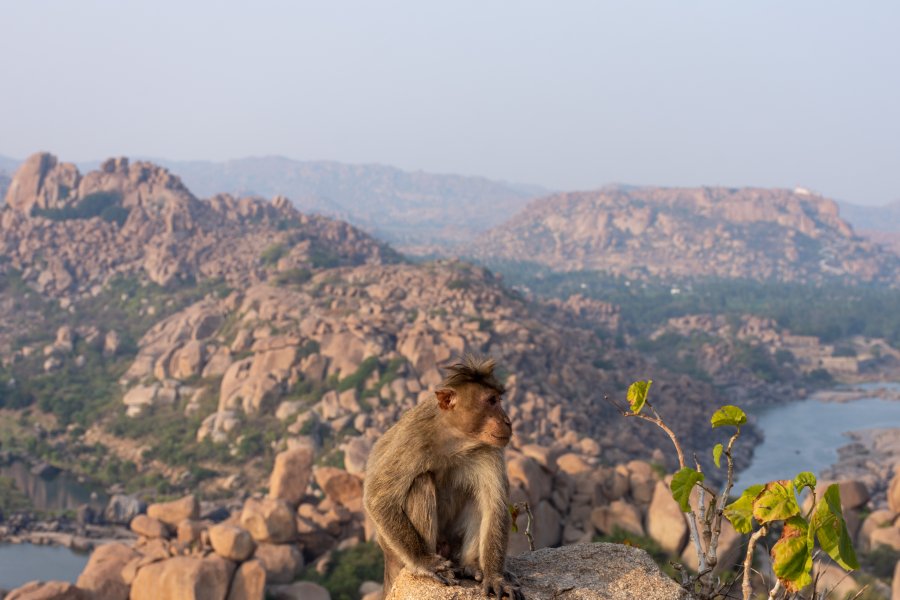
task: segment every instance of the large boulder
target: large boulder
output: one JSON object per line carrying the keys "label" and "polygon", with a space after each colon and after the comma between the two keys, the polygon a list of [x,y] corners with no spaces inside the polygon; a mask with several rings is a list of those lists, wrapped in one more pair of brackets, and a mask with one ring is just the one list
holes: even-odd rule
{"label": "large boulder", "polygon": [[86,566],[78,578],[76,585],[96,598],[101,598],[105,600],[128,600],[130,587],[121,576],[123,567],[132,560],[141,556],[131,547],[121,543],[108,543],[94,549]]}
{"label": "large boulder", "polygon": [[285,501],[268,498],[260,500],[250,499],[245,502],[240,518],[240,525],[249,532],[256,541],[279,543],[288,542],[295,539],[297,533],[295,515],[291,507]]}
{"label": "large boulder", "polygon": [[888,508],[895,513],[900,513],[900,465],[895,468],[895,473],[890,483],[887,493]]}
{"label": "large boulder", "polygon": [[169,502],[153,504],[148,507],[147,512],[148,516],[152,517],[174,528],[185,519],[197,519],[199,516],[199,503],[194,495],[192,494],[179,499]]}
{"label": "large boulder", "polygon": [[166,525],[159,520],[142,514],[136,516],[132,521],[130,525],[131,530],[141,536],[149,538],[165,538],[169,535]]}
{"label": "large boulder", "polygon": [[292,544],[279,544],[259,543],[253,557],[260,560],[266,572],[266,582],[271,583],[291,583],[304,565],[303,557],[298,547]]}
{"label": "large boulder", "polygon": [[[541,600],[549,598],[588,600],[690,600],[690,595],[673,580],[664,574],[644,550],[619,544],[595,543],[540,550],[518,557],[509,557],[506,568],[518,579],[526,600]],[[484,600],[479,584],[467,581],[458,586],[448,587],[425,578],[415,577],[404,570],[396,580],[390,594],[385,600],[402,600],[413,598],[420,600],[445,600],[451,597],[457,600]]]}
{"label": "large boulder", "polygon": [[246,530],[236,526],[223,523],[214,526],[209,529],[209,536],[210,542],[215,552],[221,556],[230,560],[240,562],[246,560],[253,552],[255,548],[255,543],[250,535]]}
{"label": "large boulder", "polygon": [[217,556],[206,558],[180,556],[142,566],[132,584],[130,600],[158,600],[162,598],[169,598],[183,600],[225,600],[234,567],[234,563]]}
{"label": "large boulder", "polygon": [[11,591],[5,598],[5,600],[89,600],[90,597],[83,591],[74,585],[68,582],[54,581],[43,582],[33,581]]}
{"label": "large boulder", "polygon": [[326,589],[319,585],[312,582],[304,581],[299,581],[289,585],[278,585],[269,587],[270,597],[274,600],[331,600],[330,593]]}
{"label": "large boulder", "polygon": [[638,508],[622,500],[616,500],[608,505],[595,508],[591,513],[591,521],[594,526],[601,534],[610,535],[617,529],[636,536],[646,536],[642,521],[642,516]]}
{"label": "large boulder", "polygon": [[104,517],[107,522],[117,524],[128,525],[132,521],[134,517],[146,511],[146,504],[136,496],[132,495],[124,495],[118,494],[111,497],[104,512]]}
{"label": "large boulder", "polygon": [[314,474],[316,482],[330,500],[343,505],[354,508],[361,508],[362,488],[362,482],[360,478],[345,471],[334,467],[320,467],[315,469]]}
{"label": "large boulder", "polygon": [[646,517],[646,529],[649,536],[659,543],[662,549],[671,554],[680,555],[688,539],[688,527],[682,512],[678,504],[674,499],[666,482],[658,480]]}
{"label": "large boulder", "polygon": [[294,506],[298,505],[304,495],[309,482],[312,471],[312,464],[315,457],[314,447],[310,444],[300,446],[281,452],[276,456],[273,470],[270,477],[269,492],[270,498],[283,500]]}
{"label": "large boulder", "polygon": [[266,574],[265,567],[261,561],[257,559],[252,559],[241,564],[236,571],[232,580],[227,600],[264,600],[265,596],[266,578]]}

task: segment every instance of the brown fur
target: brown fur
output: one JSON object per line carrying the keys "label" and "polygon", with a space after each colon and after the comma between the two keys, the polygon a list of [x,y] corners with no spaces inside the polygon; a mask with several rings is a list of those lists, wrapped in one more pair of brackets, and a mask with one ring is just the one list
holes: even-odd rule
{"label": "brown fur", "polygon": [[376,442],[369,459],[364,489],[364,505],[375,526],[385,557],[385,599],[400,569],[405,567],[417,575],[428,576],[444,583],[455,583],[457,575],[466,574],[480,580],[485,593],[519,599],[521,592],[505,579],[505,558],[510,519],[507,506],[508,486],[503,451],[511,435],[511,422],[499,403],[504,387],[493,377],[494,361],[466,357],[463,361],[448,368],[448,373],[433,397],[410,410]]}

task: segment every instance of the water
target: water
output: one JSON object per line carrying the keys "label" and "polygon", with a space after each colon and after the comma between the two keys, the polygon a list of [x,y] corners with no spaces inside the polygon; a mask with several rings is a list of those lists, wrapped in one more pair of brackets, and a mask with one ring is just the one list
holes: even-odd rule
{"label": "water", "polygon": [[52,477],[45,478],[32,474],[30,464],[22,461],[14,460],[8,465],[0,466],[0,475],[11,477],[15,482],[16,487],[28,497],[35,509],[40,510],[73,510],[84,504],[89,504],[96,510],[104,510],[107,499],[105,495],[79,482],[69,473],[61,472]]}
{"label": "water", "polygon": [[35,580],[45,581],[50,580],[68,581],[74,583],[88,561],[88,554],[77,553],[66,547],[25,544],[0,544],[0,588],[10,590]]}
{"label": "water", "polygon": [[[823,469],[838,461],[837,449],[851,441],[846,432],[874,428],[900,428],[900,401],[865,398],[842,403],[808,399],[766,409],[756,414],[758,428],[764,432],[765,439],[755,450],[751,465],[737,476],[735,489],[739,491],[750,485],[778,479],[793,479],[800,471],[813,471],[818,477]],[[870,390],[879,388],[900,389],[899,384],[870,384],[856,388]]]}

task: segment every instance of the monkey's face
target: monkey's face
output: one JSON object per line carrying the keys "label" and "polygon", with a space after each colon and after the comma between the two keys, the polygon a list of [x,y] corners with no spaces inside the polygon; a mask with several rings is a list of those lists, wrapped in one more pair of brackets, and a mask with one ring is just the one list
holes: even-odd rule
{"label": "monkey's face", "polygon": [[488,387],[468,383],[459,389],[440,389],[436,394],[446,422],[462,434],[481,443],[497,447],[504,447],[509,443],[512,433],[511,420],[501,406],[501,393]]}

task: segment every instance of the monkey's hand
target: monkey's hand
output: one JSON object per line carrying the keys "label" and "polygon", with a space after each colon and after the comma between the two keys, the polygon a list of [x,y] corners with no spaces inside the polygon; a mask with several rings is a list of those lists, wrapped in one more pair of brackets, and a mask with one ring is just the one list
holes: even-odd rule
{"label": "monkey's hand", "polygon": [[492,594],[499,600],[506,597],[510,600],[524,600],[524,596],[518,584],[513,583],[500,574],[483,577],[482,584],[482,590],[486,597],[490,598]]}
{"label": "monkey's hand", "polygon": [[458,581],[455,575],[453,563],[438,554],[434,554],[428,559],[425,564],[417,565],[409,570],[415,575],[427,577],[445,585],[456,585]]}

